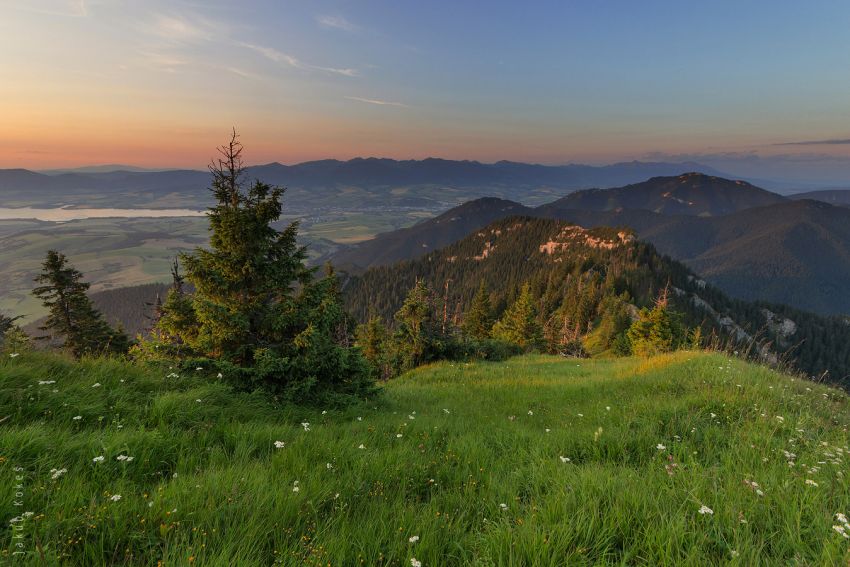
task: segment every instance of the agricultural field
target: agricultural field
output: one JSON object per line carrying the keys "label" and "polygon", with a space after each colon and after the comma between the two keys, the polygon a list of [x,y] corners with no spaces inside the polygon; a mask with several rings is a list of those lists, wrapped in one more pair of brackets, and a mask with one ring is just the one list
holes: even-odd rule
{"label": "agricultural field", "polygon": [[[681,352],[648,359],[578,360],[532,355],[497,363],[441,363],[423,367],[385,385],[377,398],[345,409],[280,406],[263,393],[238,393],[205,371],[178,372],[101,359],[75,364],[48,353],[25,353],[0,360],[0,509],[17,522],[0,537],[5,561],[14,552],[12,533],[20,533],[23,552],[15,564],[242,565],[489,565],[622,564],[667,565],[843,564],[850,558],[847,396],[842,392],[717,354]],[[16,484],[23,484],[23,497],[15,498]]]}
{"label": "agricultural field", "polygon": [[[207,221],[205,217],[172,217],[168,218],[110,218],[78,220],[60,223],[19,220],[0,220],[0,272],[4,276],[0,282],[0,312],[24,316],[24,322],[30,322],[44,315],[43,307],[29,293],[35,285],[32,280],[38,272],[47,250],[56,249],[66,254],[74,266],[84,273],[94,292],[147,283],[169,281],[171,261],[179,252],[206,244],[208,238]],[[326,212],[318,216],[289,216],[281,220],[280,225],[296,220],[301,222],[299,234],[312,262],[320,263],[341,246],[369,239],[379,232],[389,231],[409,225],[430,215],[428,211],[403,209],[392,214],[385,212]]]}

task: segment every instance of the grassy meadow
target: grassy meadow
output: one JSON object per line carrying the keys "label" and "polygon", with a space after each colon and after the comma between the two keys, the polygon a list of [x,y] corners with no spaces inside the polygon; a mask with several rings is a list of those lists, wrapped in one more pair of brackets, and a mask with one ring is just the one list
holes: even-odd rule
{"label": "grassy meadow", "polygon": [[139,368],[117,361],[94,360],[76,364],[51,355],[26,353],[0,361],[0,508],[6,527],[0,538],[0,563],[27,565],[427,565],[638,565],[785,564],[830,565],[847,562],[850,530],[841,514],[850,514],[850,487],[847,482],[849,410],[846,394],[717,354],[683,353],[650,359],[580,360],[528,355],[500,363],[440,363],[414,371],[386,385],[380,398],[347,409],[279,407],[263,394],[235,393],[214,376]]}

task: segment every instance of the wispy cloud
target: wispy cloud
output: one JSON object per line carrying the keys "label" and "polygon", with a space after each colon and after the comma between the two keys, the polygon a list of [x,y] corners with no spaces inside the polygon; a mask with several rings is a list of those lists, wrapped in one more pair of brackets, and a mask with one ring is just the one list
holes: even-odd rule
{"label": "wispy cloud", "polygon": [[823,140],[817,140],[799,141],[778,143],[773,145],[780,146],[788,146],[811,145],[850,145],[850,139],[827,139]]}
{"label": "wispy cloud", "polygon": [[213,30],[214,26],[211,22],[194,18],[190,21],[189,19],[174,15],[159,14],[155,16],[153,24],[149,31],[162,38],[173,42],[192,43],[202,41],[209,41],[214,35]]}
{"label": "wispy cloud", "polygon": [[316,21],[321,27],[342,30],[348,32],[355,32],[360,30],[360,27],[350,22],[341,16],[327,15],[320,15],[316,17]]}
{"label": "wispy cloud", "polygon": [[350,96],[343,97],[349,100],[375,105],[386,106],[404,107],[407,108],[410,106],[400,102],[388,101],[384,100]]}
{"label": "wispy cloud", "polygon": [[302,61],[292,55],[284,53],[274,48],[244,42],[240,42],[239,45],[245,48],[252,50],[277,63],[281,63],[297,69],[322,71],[323,72],[351,77],[359,76],[357,69],[347,68],[338,68],[313,65]]}

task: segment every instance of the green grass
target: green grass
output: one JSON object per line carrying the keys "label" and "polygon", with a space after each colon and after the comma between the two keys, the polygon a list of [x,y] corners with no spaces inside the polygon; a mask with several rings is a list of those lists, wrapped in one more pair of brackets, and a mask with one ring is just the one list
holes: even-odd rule
{"label": "green grass", "polygon": [[[261,394],[234,393],[216,380],[199,372],[177,377],[108,360],[72,364],[55,357],[28,353],[0,361],[0,507],[4,522],[26,510],[34,513],[21,524],[25,556],[0,555],[8,564],[116,564],[215,565],[411,565],[412,557],[427,565],[583,565],[838,564],[847,561],[849,541],[833,530],[836,513],[850,514],[850,488],[846,482],[848,403],[846,394],[714,354],[682,353],[648,360],[579,361],[539,356],[520,357],[504,363],[440,364],[422,368],[387,385],[380,400],[343,410],[279,407]],[[4,530],[1,547],[13,552],[12,530]],[[14,506],[17,483],[23,485],[22,507]],[[68,469],[53,481],[50,469]],[[699,514],[702,505],[714,514]]]}

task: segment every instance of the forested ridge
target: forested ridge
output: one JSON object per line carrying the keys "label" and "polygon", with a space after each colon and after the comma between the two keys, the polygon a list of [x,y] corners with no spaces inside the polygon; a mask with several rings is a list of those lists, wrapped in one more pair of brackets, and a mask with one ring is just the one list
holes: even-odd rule
{"label": "forested ridge", "polygon": [[713,335],[716,340],[773,353],[769,360],[784,359],[803,372],[843,383],[850,372],[850,324],[842,318],[818,316],[785,306],[735,300],[705,282],[680,263],[659,254],[652,245],[635,239],[630,230],[614,228],[583,229],[564,221],[523,217],[515,217],[495,222],[456,243],[412,261],[371,268],[363,274],[349,277],[342,286],[347,306],[356,319],[364,321],[373,313],[392,325],[394,315],[418,280],[426,283],[447,322],[461,327],[482,282],[486,287],[494,319],[498,319],[517,298],[525,284],[536,302],[538,320],[546,335],[549,351],[579,340],[587,355],[607,350],[616,343],[611,334],[622,334],[640,307],[651,307],[666,287],[670,305],[681,317],[681,325],[692,332],[699,327],[703,342]]}

